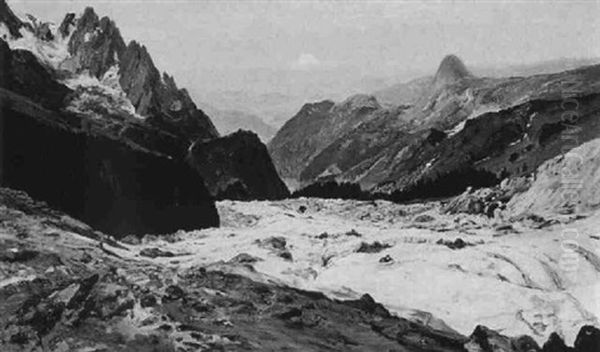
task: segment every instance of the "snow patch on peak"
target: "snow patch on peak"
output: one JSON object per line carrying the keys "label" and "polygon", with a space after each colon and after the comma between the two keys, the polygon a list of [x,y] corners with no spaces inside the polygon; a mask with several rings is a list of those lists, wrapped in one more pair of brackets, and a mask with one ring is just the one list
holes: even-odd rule
{"label": "snow patch on peak", "polygon": [[43,40],[39,38],[29,29],[25,27],[20,28],[21,38],[13,38],[5,24],[0,23],[0,37],[6,41],[12,50],[20,49],[29,51],[34,54],[41,63],[56,69],[70,56],[68,48],[68,44],[70,36],[63,38],[57,35],[57,28],[53,23],[49,26],[54,38],[53,40]]}
{"label": "snow patch on peak", "polygon": [[98,110],[116,114],[125,114],[140,119],[145,118],[137,113],[135,108],[123,90],[120,84],[119,65],[113,65],[103,76],[100,80],[86,71],[80,74],[67,78],[61,82],[76,92],[76,97],[71,100],[67,110],[99,117]]}

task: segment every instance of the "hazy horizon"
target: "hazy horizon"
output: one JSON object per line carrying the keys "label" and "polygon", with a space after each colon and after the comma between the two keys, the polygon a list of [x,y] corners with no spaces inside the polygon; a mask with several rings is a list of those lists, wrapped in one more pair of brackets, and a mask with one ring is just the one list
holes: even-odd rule
{"label": "hazy horizon", "polygon": [[8,0],[9,6],[21,13],[30,13],[41,19],[60,23],[66,12],[81,13],[86,6],[92,6],[100,16],[108,16],[117,23],[126,41],[135,39],[147,47],[159,69],[173,75],[180,86],[189,88],[195,95],[205,99],[221,91],[248,92],[252,94],[282,93],[297,96],[299,100],[331,94],[341,95],[392,83],[397,79],[407,79],[422,73],[433,73],[443,56],[456,53],[469,67],[494,67],[541,62],[562,58],[600,58],[600,48],[595,41],[600,32],[599,1],[501,1],[487,2],[459,1],[293,1],[114,1],[68,0],[58,1]]}

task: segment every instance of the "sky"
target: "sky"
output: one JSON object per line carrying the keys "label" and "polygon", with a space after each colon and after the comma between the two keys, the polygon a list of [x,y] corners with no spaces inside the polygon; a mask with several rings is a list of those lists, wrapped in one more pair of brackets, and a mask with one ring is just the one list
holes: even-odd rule
{"label": "sky", "polygon": [[406,71],[434,71],[443,57],[451,53],[458,55],[469,65],[497,65],[534,62],[560,58],[581,58],[600,57],[600,2],[595,0],[533,1],[321,1],[259,1],[125,0],[99,1],[89,0],[8,0],[9,5],[20,12],[32,13],[40,18],[60,22],[66,12],[81,13],[86,6],[93,6],[100,15],[107,15],[116,21],[126,41],[135,39],[147,46],[159,69],[173,73],[179,82],[210,88],[253,89],[251,78],[239,78],[251,72],[274,71],[295,71],[309,76],[326,70],[366,76],[384,76]]}

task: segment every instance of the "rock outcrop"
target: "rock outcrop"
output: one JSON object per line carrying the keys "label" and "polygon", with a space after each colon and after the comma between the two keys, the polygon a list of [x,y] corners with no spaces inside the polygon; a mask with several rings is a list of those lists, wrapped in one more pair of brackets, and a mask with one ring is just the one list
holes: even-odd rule
{"label": "rock outcrop", "polygon": [[271,161],[267,150],[255,133],[244,131],[239,131],[230,135],[210,141],[194,143],[190,149],[188,159],[205,181],[214,196],[220,199],[280,199],[289,195],[287,188],[278,176],[276,171]]}
{"label": "rock outcrop", "polygon": [[[34,42],[32,47],[25,46],[29,51],[15,50],[12,58],[20,57],[10,69],[6,59],[2,65],[8,67],[0,72],[5,88],[26,96],[56,112],[63,113],[65,109],[74,119],[81,118],[85,129],[164,156],[181,163],[187,162],[194,166],[193,158],[186,158],[189,147],[194,143],[200,144],[219,139],[219,135],[209,117],[195,105],[187,90],[178,88],[173,77],[159,72],[146,48],[134,40],[126,45],[115,23],[107,17],[100,18],[92,8],[86,8],[83,15],[67,14],[60,26],[56,29],[36,20],[31,22],[43,24],[38,28],[26,28],[42,40]],[[269,154],[261,144],[253,149],[264,162],[244,170],[250,164],[239,158],[234,158],[239,164],[235,166],[226,158],[218,158],[225,164],[215,165],[212,170],[203,169],[201,175],[238,180],[237,185],[246,190],[247,197],[268,198],[288,196],[287,189],[280,187],[281,182],[272,165]],[[251,178],[255,171],[275,181],[273,187],[265,187]],[[12,12],[2,13],[9,24],[20,21]],[[23,46],[15,43],[14,38],[6,38],[10,45]],[[221,143],[220,149],[229,148],[229,143]],[[219,194],[219,189],[214,188],[210,193]],[[43,77],[44,82],[35,81],[38,76]],[[241,155],[239,149],[229,152]],[[222,174],[233,170],[236,174]],[[243,192],[237,192],[235,197],[240,197]],[[236,149],[236,142],[230,145]],[[199,176],[196,182],[203,182]],[[5,44],[2,52],[7,52]],[[265,169],[255,170],[258,166]]]}
{"label": "rock outcrop", "polygon": [[28,51],[10,51],[4,42],[0,41],[0,54],[5,68],[0,90],[1,111],[0,118],[0,185],[24,190],[75,217],[88,222],[97,228],[115,235],[174,232],[179,229],[193,229],[219,225],[219,220],[213,200],[204,186],[201,178],[182,160],[177,160],[110,135],[101,130],[95,132],[85,120],[56,108],[71,90],[54,81],[44,68],[35,59]]}
{"label": "rock outcrop", "polygon": [[146,48],[134,40],[126,45],[115,23],[107,17],[99,18],[93,9],[88,6],[80,18],[75,21],[72,15],[67,15],[60,26],[60,30],[66,38],[72,23],[76,23],[69,40],[69,51],[71,56],[60,66],[76,73],[87,72],[100,80],[113,66],[118,67],[118,82],[140,116],[148,117],[147,123],[154,125],[187,138],[189,142],[199,139],[211,139],[219,136],[209,117],[196,107],[186,90],[177,87],[173,78],[166,74],[161,75]]}
{"label": "rock outcrop", "polygon": [[[7,4],[5,0],[0,0],[0,23],[5,24],[11,36],[17,38],[21,37],[19,29],[25,25],[14,13]],[[1,39],[7,39],[6,37]]]}
{"label": "rock outcrop", "polygon": [[28,97],[46,107],[52,109],[57,109],[63,106],[65,98],[71,91],[65,86],[55,81],[52,76],[44,67],[39,64],[37,59],[31,52],[23,50],[17,50],[11,51],[6,42],[0,39],[0,87]]}
{"label": "rock outcrop", "polygon": [[[69,40],[68,47],[71,57],[61,65],[73,72],[78,73],[86,71],[91,75],[100,78],[113,66],[118,64],[125,49],[125,43],[119,31],[114,22],[107,17],[99,18],[92,8],[88,7],[77,21]],[[66,34],[72,20],[72,16],[67,16],[60,27]]]}

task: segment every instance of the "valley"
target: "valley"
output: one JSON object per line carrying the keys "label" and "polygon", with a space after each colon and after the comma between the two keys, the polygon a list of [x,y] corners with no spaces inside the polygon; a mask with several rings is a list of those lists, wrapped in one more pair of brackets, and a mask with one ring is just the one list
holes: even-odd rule
{"label": "valley", "polygon": [[[525,9],[521,18],[512,7],[501,14],[494,3],[472,6],[488,17],[475,27],[463,28],[465,11],[435,13],[464,6],[459,3],[376,3],[277,2],[261,3],[221,2],[133,3],[96,3],[111,14],[111,18],[90,7],[71,13],[73,4],[55,4],[70,10],[56,23],[12,10],[29,6],[50,11],[47,3],[0,1],[0,351],[14,352],[194,352],[198,351],[397,352],[598,352],[600,346],[600,65],[592,53],[569,59],[544,51],[547,60],[495,67],[463,59],[503,58],[530,53],[541,37],[522,46],[512,44],[549,26],[562,4],[513,4]],[[491,47],[445,54],[458,42],[426,39],[430,28],[457,30],[470,39],[476,28],[499,40]],[[513,36],[509,13],[519,18],[516,24],[533,31]],[[585,10],[578,25],[593,11],[579,3],[573,12]],[[547,17],[526,18],[531,9],[542,9]],[[424,69],[442,51],[436,68]],[[176,75],[161,70],[156,62],[165,63]],[[485,20],[504,29],[490,29]],[[143,37],[131,39],[127,30]],[[398,11],[397,4],[414,11]]]}

